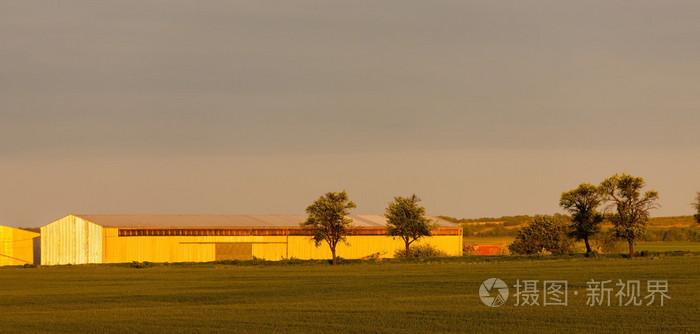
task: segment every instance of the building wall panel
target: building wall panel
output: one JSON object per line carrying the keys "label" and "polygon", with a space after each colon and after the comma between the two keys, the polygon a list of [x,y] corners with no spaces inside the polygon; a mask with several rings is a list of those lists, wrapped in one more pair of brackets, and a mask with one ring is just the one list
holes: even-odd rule
{"label": "building wall panel", "polygon": [[[205,262],[217,260],[216,251],[216,243],[251,243],[253,257],[269,260],[279,260],[287,258],[310,259],[329,259],[331,255],[328,245],[324,243],[317,248],[309,236],[205,236],[201,237],[185,236],[152,236],[118,237],[115,229],[105,228],[104,255],[104,263],[122,263],[135,261],[164,262]],[[336,254],[344,258],[353,259],[377,255],[383,258],[391,258],[397,250],[404,250],[404,245],[402,239],[383,236],[349,236],[348,241],[351,245],[339,244]],[[453,256],[461,256],[462,236],[435,236],[422,239],[412,245],[428,244]]]}
{"label": "building wall panel", "polygon": [[[330,259],[331,254],[327,244],[323,243],[317,248],[309,235],[300,235],[298,229],[284,228],[278,230],[268,227],[262,235],[254,231],[264,229],[241,229],[242,233],[226,233],[214,228],[196,228],[186,233],[179,230],[167,231],[169,228],[158,228],[152,231],[147,228],[131,228],[103,227],[78,217],[70,215],[42,227],[41,251],[41,263],[46,265],[96,263],[123,263],[135,261],[164,262],[207,262],[217,260],[217,244],[245,244],[246,252],[249,246],[253,257],[269,260],[279,260],[287,258],[310,259]],[[405,249],[402,240],[377,233],[374,228],[372,235],[351,235],[347,237],[349,245],[341,243],[338,247],[337,255],[349,259],[377,256],[384,258],[392,257],[396,251]],[[446,229],[438,235],[421,239],[412,245],[429,244],[452,256],[460,256],[462,252],[462,241],[461,228],[454,231]],[[230,255],[226,255],[220,250],[219,259]]]}
{"label": "building wall panel", "polygon": [[69,215],[41,228],[42,235],[41,244],[41,264],[46,265],[76,264],[95,263],[102,263],[102,257],[103,253],[102,246],[102,227],[74,216]]}
{"label": "building wall panel", "polygon": [[0,266],[16,265],[35,264],[34,257],[34,246],[35,240],[38,240],[40,234],[32,232],[0,225]]}
{"label": "building wall panel", "polygon": [[[347,240],[349,244],[341,243],[337,246],[336,255],[348,259],[356,259],[376,255],[382,258],[391,258],[397,250],[402,250],[406,248],[403,242],[400,238],[393,238],[386,236],[348,236]],[[289,245],[289,256],[301,259],[328,259],[332,257],[328,244],[324,242],[317,248],[312,239],[305,236],[290,236]],[[451,256],[462,256],[462,235],[456,236],[436,236],[423,238],[418,241],[414,242],[411,246],[428,244],[442,251]]]}
{"label": "building wall panel", "polygon": [[135,261],[164,262],[207,262],[216,260],[216,243],[251,243],[253,257],[278,260],[286,257],[286,236],[122,236],[118,236],[118,228],[104,228],[104,263],[122,263]]}

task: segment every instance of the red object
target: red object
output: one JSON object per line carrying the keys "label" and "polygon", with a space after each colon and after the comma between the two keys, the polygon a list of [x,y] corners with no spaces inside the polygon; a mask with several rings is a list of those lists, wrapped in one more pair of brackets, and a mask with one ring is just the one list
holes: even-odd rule
{"label": "red object", "polygon": [[502,254],[502,249],[503,251],[504,246],[500,245],[467,245],[464,250],[473,255],[498,255]]}

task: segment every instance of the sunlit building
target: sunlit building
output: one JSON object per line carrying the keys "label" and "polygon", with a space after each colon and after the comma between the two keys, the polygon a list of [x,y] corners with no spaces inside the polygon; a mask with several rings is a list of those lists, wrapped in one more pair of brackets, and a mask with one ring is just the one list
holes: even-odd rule
{"label": "sunlit building", "polygon": [[[136,261],[163,262],[204,262],[220,260],[242,260],[255,258],[277,260],[293,258],[302,259],[330,259],[332,254],[326,244],[316,247],[308,232],[300,228],[300,224],[307,218],[303,215],[68,215],[41,228],[41,265],[100,263],[120,263]],[[405,248],[402,239],[386,236],[386,217],[378,215],[349,215],[353,222],[347,240],[348,244],[338,244],[337,255],[349,259],[376,257],[393,257],[395,251]],[[423,238],[412,245],[428,244],[452,256],[462,255],[462,230],[460,226],[431,216],[438,226],[433,232],[433,236]]]}
{"label": "sunlit building", "polygon": [[0,266],[34,264],[39,264],[40,256],[40,242],[39,233],[24,230],[0,225]]}

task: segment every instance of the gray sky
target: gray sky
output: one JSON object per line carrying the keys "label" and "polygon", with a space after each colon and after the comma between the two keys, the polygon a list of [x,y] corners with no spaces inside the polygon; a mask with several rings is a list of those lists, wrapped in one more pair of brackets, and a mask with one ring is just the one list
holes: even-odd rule
{"label": "gray sky", "polygon": [[214,1],[0,1],[0,225],[39,226],[70,213],[300,213],[323,192],[346,189],[358,205],[357,213],[381,213],[393,196],[418,193],[429,213],[471,217],[559,212],[558,195],[582,182],[597,183],[611,174],[625,172],[644,177],[650,187],[660,191],[662,208],[653,215],[690,215],[690,204],[700,182],[700,1]]}

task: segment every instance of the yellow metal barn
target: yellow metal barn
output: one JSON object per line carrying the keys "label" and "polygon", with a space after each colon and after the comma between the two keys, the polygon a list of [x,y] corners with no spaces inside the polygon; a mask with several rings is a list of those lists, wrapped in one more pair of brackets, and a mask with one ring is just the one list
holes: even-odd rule
{"label": "yellow metal barn", "polygon": [[[287,258],[310,259],[329,259],[331,254],[327,244],[316,247],[308,232],[300,228],[299,224],[307,218],[303,215],[69,215],[41,228],[41,264],[48,265],[98,263],[120,263],[136,261],[163,262],[204,262],[217,260],[262,258],[268,260],[278,260]],[[350,215],[353,226],[347,238],[349,245],[338,245],[337,256],[352,259],[370,256],[391,257],[397,249],[403,249],[404,245],[401,239],[386,236],[386,217],[378,215]],[[462,255],[462,230],[460,226],[437,218],[431,217],[440,226],[433,231],[433,236],[422,239],[413,245],[429,244],[451,255]]]}
{"label": "yellow metal barn", "polygon": [[0,225],[0,266],[32,264],[39,264],[40,247],[40,235],[37,233]]}

